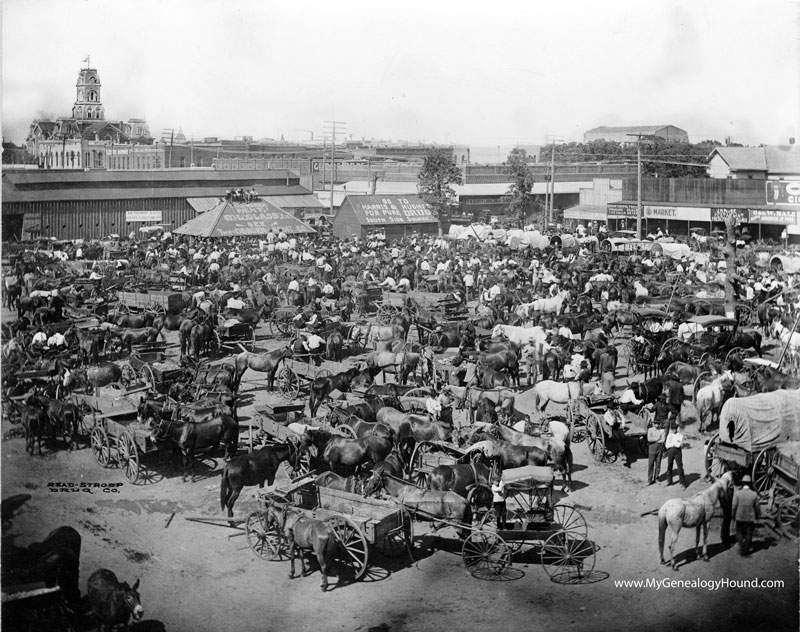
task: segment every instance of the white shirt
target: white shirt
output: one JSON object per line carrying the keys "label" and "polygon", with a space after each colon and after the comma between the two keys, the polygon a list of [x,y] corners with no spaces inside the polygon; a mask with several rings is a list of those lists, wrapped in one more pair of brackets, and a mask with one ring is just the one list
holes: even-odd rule
{"label": "white shirt", "polygon": [[420,265],[420,267],[421,271],[426,272],[430,272],[431,269],[430,264],[427,260],[423,260],[423,261]]}
{"label": "white shirt", "polygon": [[463,276],[464,283],[466,287],[473,287],[474,285],[474,278],[472,274],[468,272]]}
{"label": "white shirt", "polygon": [[61,333],[57,332],[50,337],[47,341],[48,346],[52,347],[57,346],[61,346],[65,344],[65,338]]}
{"label": "white shirt", "polygon": [[322,290],[323,294],[328,295],[332,295],[336,292],[335,291],[334,287],[329,283],[327,283],[323,288]]}
{"label": "white shirt", "polygon": [[325,344],[325,340],[317,334],[312,334],[307,337],[303,344],[309,351],[318,349],[320,346]]}
{"label": "white shirt", "polygon": [[295,290],[293,291],[299,291],[299,282],[295,279],[293,279],[288,285],[287,291]]}
{"label": "white shirt", "polygon": [[681,448],[683,443],[683,435],[679,432],[669,432],[665,441],[665,449],[674,448]]}
{"label": "white shirt", "polygon": [[38,332],[33,336],[32,343],[37,344],[45,344],[48,340],[47,335],[43,332]]}

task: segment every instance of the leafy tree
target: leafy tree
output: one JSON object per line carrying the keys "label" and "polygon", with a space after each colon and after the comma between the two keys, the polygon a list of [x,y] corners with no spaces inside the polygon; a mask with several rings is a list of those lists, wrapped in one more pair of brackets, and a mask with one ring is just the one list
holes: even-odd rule
{"label": "leafy tree", "polygon": [[534,197],[532,193],[534,178],[528,166],[526,150],[521,148],[513,148],[507,158],[505,173],[512,179],[504,201],[508,202],[510,215],[519,218],[519,227],[523,228],[529,214],[534,207]]}
{"label": "leafy tree", "polygon": [[424,202],[428,204],[437,218],[439,226],[439,235],[443,234],[445,221],[449,220],[451,208],[457,206],[455,190],[449,185],[462,183],[462,175],[453,158],[452,153],[442,149],[432,149],[427,155],[419,172],[417,189]]}

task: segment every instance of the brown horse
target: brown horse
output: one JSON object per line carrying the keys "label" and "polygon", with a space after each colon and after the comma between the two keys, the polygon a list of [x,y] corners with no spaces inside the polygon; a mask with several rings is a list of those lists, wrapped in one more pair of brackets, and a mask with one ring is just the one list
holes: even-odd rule
{"label": "brown horse", "polygon": [[297,467],[301,455],[311,445],[308,437],[300,437],[296,439],[290,438],[286,443],[267,446],[252,454],[236,456],[226,463],[222,471],[220,491],[220,502],[221,510],[227,509],[228,518],[233,516],[233,507],[244,486],[250,486],[257,485],[263,489],[265,482],[269,485],[273,485],[278,468],[282,462],[287,461],[293,468]]}
{"label": "brown horse", "polygon": [[467,499],[473,511],[479,508],[489,509],[492,504],[492,494],[489,485],[490,472],[488,467],[481,463],[473,463],[469,464],[439,465],[432,470],[427,480],[428,489],[443,491],[452,491]]}
{"label": "brown horse", "polygon": [[330,470],[338,474],[347,475],[352,474],[360,466],[368,462],[374,464],[385,459],[391,451],[394,445],[391,439],[376,432],[358,439],[350,439],[332,434],[324,430],[309,429],[308,432],[313,444]]}
{"label": "brown horse", "polygon": [[350,385],[353,380],[359,373],[359,368],[354,366],[342,372],[329,376],[316,377],[310,385],[309,405],[310,415],[312,417],[316,416],[317,411],[322,402],[332,391],[337,390],[344,393],[350,391]]}
{"label": "brown horse", "polygon": [[120,382],[122,375],[122,370],[118,365],[111,362],[102,362],[102,363],[86,367],[80,367],[69,373],[65,379],[64,387],[71,387],[74,383],[81,387],[88,386],[93,388],[105,386],[114,382]]}
{"label": "brown horse", "polygon": [[519,363],[517,354],[514,351],[508,350],[491,353],[484,353],[479,356],[478,363],[479,367],[489,367],[499,372],[507,371],[518,388],[520,387],[519,370]]}
{"label": "brown horse", "polygon": [[[337,547],[337,538],[330,524],[308,517],[299,510],[293,509],[287,504],[269,503],[264,514],[267,529],[273,529],[277,534],[277,547],[279,551],[282,547],[282,539],[286,538],[291,567],[289,576],[292,580],[295,576],[295,559],[298,549],[312,551],[315,555],[319,564],[322,577],[322,583],[321,587],[323,592],[328,591],[328,571],[330,562]],[[301,554],[301,573],[304,578],[309,573],[306,569],[305,557]]]}
{"label": "brown horse", "polygon": [[235,364],[236,368],[236,372],[235,389],[238,389],[244,374],[247,369],[268,374],[268,390],[273,391],[275,376],[282,359],[293,355],[292,347],[286,347],[264,354],[257,354],[249,352],[243,352],[236,356]]}
{"label": "brown horse", "polygon": [[179,422],[161,419],[155,422],[154,438],[158,439],[167,438],[176,443],[181,452],[182,456],[184,471],[182,480],[185,482],[189,474],[194,478],[195,451],[209,448],[214,449],[218,448],[221,442],[225,442],[225,455],[228,459],[234,457],[238,446],[239,425],[231,416],[222,415],[210,420],[197,423],[191,422]]}

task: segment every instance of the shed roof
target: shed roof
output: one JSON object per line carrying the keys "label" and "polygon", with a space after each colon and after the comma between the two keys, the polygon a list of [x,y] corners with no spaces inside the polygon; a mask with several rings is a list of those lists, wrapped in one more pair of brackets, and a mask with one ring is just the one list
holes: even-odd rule
{"label": "shed roof", "polygon": [[316,232],[313,228],[269,202],[264,200],[247,203],[238,203],[222,200],[216,207],[187,222],[172,232],[204,237],[223,237],[264,235],[270,232],[282,231],[292,234]]}
{"label": "shed roof", "polygon": [[718,147],[711,151],[709,158],[719,155],[733,171],[764,171],[768,174],[773,173],[800,175],[800,145],[776,145],[761,147]]}
{"label": "shed roof", "polygon": [[602,126],[591,129],[586,133],[598,133],[609,132],[620,133],[625,132],[633,134],[645,134],[654,133],[669,127],[677,129],[681,131],[686,131],[671,124],[663,124],[661,125],[629,126]]}

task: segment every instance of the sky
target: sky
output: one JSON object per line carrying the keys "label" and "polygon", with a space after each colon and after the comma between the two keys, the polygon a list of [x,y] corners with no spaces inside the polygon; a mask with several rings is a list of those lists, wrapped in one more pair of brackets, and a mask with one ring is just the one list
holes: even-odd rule
{"label": "sky", "polygon": [[419,0],[385,3],[369,0],[314,0],[298,3],[251,0],[2,0],[2,128],[4,140],[24,143],[32,119],[69,115],[75,98],[75,82],[87,54],[100,76],[106,119],[146,118],[155,137],[166,129],[182,129],[188,138],[251,136],[295,140],[321,139],[329,121],[338,121],[347,138],[478,145],[543,144],[548,136],[579,142],[586,130],[603,125],[673,124],[687,131],[692,142],[711,139],[749,144],[783,144],[800,135],[800,0],[562,0],[558,2]]}

